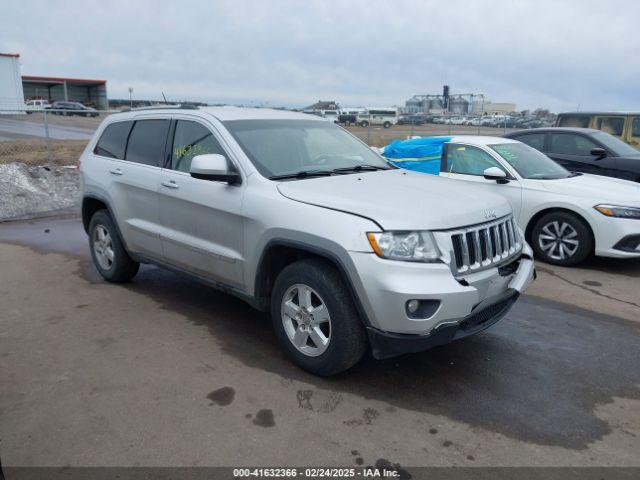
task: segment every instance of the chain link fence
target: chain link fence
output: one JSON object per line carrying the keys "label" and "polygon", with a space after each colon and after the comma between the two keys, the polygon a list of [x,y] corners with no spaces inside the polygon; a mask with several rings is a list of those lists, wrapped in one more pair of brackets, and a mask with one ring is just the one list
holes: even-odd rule
{"label": "chain link fence", "polygon": [[[0,113],[0,164],[19,162],[29,165],[71,165],[75,164],[93,133],[105,117],[120,110],[99,111],[93,110],[88,111],[47,109],[26,113],[22,111]],[[355,124],[342,125],[371,146],[382,147],[398,139],[402,140],[416,136],[455,135],[486,135],[499,136],[516,129],[542,125],[541,121],[532,121],[527,123],[511,117],[480,117],[451,115],[431,116],[409,115],[401,116],[398,123],[385,128],[381,125],[371,125],[363,126]]]}
{"label": "chain link fence", "polygon": [[23,110],[14,112],[3,110],[0,114],[0,164],[6,164],[14,162],[24,163],[28,165],[74,165],[95,130],[106,116],[115,111],[97,111],[79,112],[67,110],[46,109],[28,112]]}

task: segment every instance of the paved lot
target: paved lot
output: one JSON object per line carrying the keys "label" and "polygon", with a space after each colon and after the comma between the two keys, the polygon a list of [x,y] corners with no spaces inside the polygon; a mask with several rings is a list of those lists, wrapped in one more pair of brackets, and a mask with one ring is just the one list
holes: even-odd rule
{"label": "paved lot", "polygon": [[374,465],[380,458],[406,467],[427,465],[640,465],[640,319],[640,262],[592,261],[583,268],[571,270],[539,265],[539,279],[505,319],[483,334],[432,351],[381,362],[370,360],[338,378],[319,379],[294,368],[279,351],[267,319],[238,300],[185,278],[153,267],[145,267],[133,283],[117,287],[100,280],[89,262],[86,237],[77,218],[51,218],[30,222],[0,224],[0,450],[3,465],[354,465]]}
{"label": "paved lot", "polygon": [[[11,116],[0,116],[0,140],[9,140],[35,138],[44,138],[46,134],[42,115],[38,114],[33,115]],[[87,126],[77,126],[61,124],[50,121],[49,130],[50,138],[61,140],[86,140],[90,139],[96,127],[91,128],[87,120]],[[49,114],[49,118],[53,117]]]}

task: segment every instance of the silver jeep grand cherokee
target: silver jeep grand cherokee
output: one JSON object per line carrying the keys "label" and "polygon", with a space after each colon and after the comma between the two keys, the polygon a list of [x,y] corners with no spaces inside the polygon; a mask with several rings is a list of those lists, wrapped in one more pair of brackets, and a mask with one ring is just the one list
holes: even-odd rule
{"label": "silver jeep grand cherokee", "polygon": [[125,282],[135,276],[140,263],[151,263],[182,271],[240,297],[258,309],[270,312],[279,341],[296,364],[317,375],[333,375],[356,364],[369,348],[376,359],[420,351],[481,331],[501,319],[535,276],[531,251],[514,222],[508,201],[456,181],[396,169],[366,145],[340,127],[309,115],[281,111],[227,107],[141,109],[112,115],[101,124],[80,160],[83,197],[82,215],[96,269],[110,282]]}

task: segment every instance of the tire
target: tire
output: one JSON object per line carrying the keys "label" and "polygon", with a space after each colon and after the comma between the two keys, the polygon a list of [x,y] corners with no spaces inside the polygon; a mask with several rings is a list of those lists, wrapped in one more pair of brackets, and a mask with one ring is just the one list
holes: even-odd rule
{"label": "tire", "polygon": [[383,127],[386,129],[391,127],[391,123],[387,121],[388,122],[384,122],[383,125]]}
{"label": "tire", "polygon": [[366,127],[364,128],[368,127],[369,123],[370,122],[365,121],[361,121],[360,124],[361,127]]}
{"label": "tire", "polygon": [[[367,339],[365,330],[350,294],[337,270],[328,262],[318,259],[308,259],[296,262],[285,267],[276,279],[271,296],[271,316],[278,341],[293,362],[306,371],[321,376],[331,376],[349,369],[361,360],[367,349]],[[314,316],[314,312],[321,312],[323,304],[326,314],[321,317]],[[308,301],[302,300],[305,292],[309,292]],[[299,335],[299,347],[293,342]],[[326,340],[326,344],[322,345],[322,340]],[[322,336],[317,332],[319,328]]]}
{"label": "tire", "polygon": [[576,215],[568,212],[552,212],[540,218],[533,227],[532,232],[531,245],[537,257],[547,263],[564,266],[574,266],[585,260],[593,250],[594,243],[591,231],[584,221]]}
{"label": "tire", "polygon": [[100,210],[92,216],[89,226],[89,240],[91,255],[95,266],[102,277],[109,282],[122,283],[129,281],[136,275],[139,269],[139,263],[134,261],[126,251],[113,221],[107,210]]}

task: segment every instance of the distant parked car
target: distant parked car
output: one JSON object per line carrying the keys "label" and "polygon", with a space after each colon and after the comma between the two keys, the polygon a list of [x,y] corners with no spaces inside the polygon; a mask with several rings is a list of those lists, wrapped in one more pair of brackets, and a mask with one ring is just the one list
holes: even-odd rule
{"label": "distant parked car", "polygon": [[598,130],[583,128],[570,128],[552,127],[534,129],[509,133],[505,137],[518,140],[542,152],[570,171],[582,172],[640,182],[640,152],[614,136]]}
{"label": "distant parked car", "polygon": [[26,102],[26,109],[25,109],[28,114],[35,112],[40,112],[45,110],[51,108],[51,106],[47,100],[39,99],[31,100]]}
{"label": "distant parked car", "polygon": [[65,101],[58,101],[53,103],[52,108],[54,114],[67,116],[71,115],[75,115],[89,117],[97,117],[99,113],[96,109],[86,106],[81,103],[77,102]]}
{"label": "distant parked car", "polygon": [[635,147],[640,147],[640,112],[627,113],[611,112],[576,112],[574,113],[562,113],[558,115],[555,126],[562,127],[570,127],[591,128],[603,131],[617,137],[621,140]]}
{"label": "distant parked car", "polygon": [[397,124],[402,125],[423,125],[427,123],[428,119],[427,115],[415,114],[413,115],[405,115],[398,118]]}

